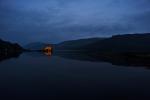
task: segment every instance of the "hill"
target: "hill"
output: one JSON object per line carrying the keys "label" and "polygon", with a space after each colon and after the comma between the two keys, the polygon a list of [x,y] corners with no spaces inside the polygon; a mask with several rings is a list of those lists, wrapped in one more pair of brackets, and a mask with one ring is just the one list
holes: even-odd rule
{"label": "hill", "polygon": [[33,42],[35,43],[30,43],[24,46],[25,49],[30,50],[41,50],[47,46],[49,45],[53,45],[51,44],[39,42]]}
{"label": "hill", "polygon": [[57,48],[55,49],[62,50],[82,50],[90,52],[95,52],[99,53],[108,52],[120,53],[127,52],[132,52],[136,53],[137,52],[150,52],[150,33],[145,33],[141,34],[131,34],[119,35],[115,35],[109,38],[96,38],[84,39],[68,41],[63,42],[59,44],[57,44]]}
{"label": "hill", "polygon": [[95,43],[101,40],[106,39],[104,38],[90,38],[86,39],[81,39],[77,40],[65,41],[61,43],[55,45],[55,49],[58,50],[80,50],[85,46],[89,45],[93,43]]}
{"label": "hill", "polygon": [[16,57],[24,50],[20,45],[16,43],[12,43],[5,41],[4,41],[0,39],[0,61],[4,59],[6,59],[12,57]]}
{"label": "hill", "polygon": [[145,33],[141,34],[133,34],[117,35],[113,36],[109,38],[105,39],[101,41],[98,41],[89,45],[85,46],[84,48],[88,50],[103,52],[118,52],[116,53],[123,52],[135,52],[133,53],[138,52],[150,52],[150,45],[149,47],[150,41],[150,33]]}

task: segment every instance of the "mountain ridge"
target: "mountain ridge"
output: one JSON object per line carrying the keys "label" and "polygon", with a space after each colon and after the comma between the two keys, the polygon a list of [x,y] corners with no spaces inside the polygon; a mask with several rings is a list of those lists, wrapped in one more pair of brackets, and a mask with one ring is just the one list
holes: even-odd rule
{"label": "mountain ridge", "polygon": [[[82,43],[80,40],[66,41],[59,44],[57,44],[58,49],[57,47],[56,49],[71,50],[78,50],[91,51],[95,52],[93,51],[100,52],[117,52],[115,53],[124,52],[150,52],[150,45],[149,47],[150,41],[150,33],[144,33],[140,34],[132,34],[116,35],[112,36],[112,37],[100,39],[98,38],[94,39],[90,38],[92,39],[82,39]],[[89,41],[90,40],[92,41]],[[86,43],[87,42],[89,43]]]}

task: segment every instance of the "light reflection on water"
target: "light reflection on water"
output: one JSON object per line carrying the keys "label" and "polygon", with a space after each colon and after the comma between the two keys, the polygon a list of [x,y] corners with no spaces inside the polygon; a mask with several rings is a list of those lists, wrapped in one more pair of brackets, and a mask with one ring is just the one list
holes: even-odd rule
{"label": "light reflection on water", "polygon": [[50,52],[45,52],[43,53],[47,56],[52,56],[52,52],[48,51]]}
{"label": "light reflection on water", "polygon": [[[111,100],[112,98],[126,99],[126,98],[130,99],[140,99],[149,98],[150,94],[150,70],[140,67],[139,68],[120,66],[113,65],[110,63],[96,61],[96,59],[81,55],[77,53],[73,54],[66,54],[38,53],[34,53],[30,52],[32,53],[27,53],[21,54],[21,56],[17,58],[13,59],[6,60],[0,63],[0,81],[1,79],[0,88],[0,97],[11,98],[16,98],[21,100],[25,99],[32,98],[32,100],[38,100],[61,99],[67,98],[71,100],[75,99],[76,100],[80,98],[84,100],[86,99],[95,100],[95,98],[100,99],[107,99]],[[49,60],[49,56],[51,57]]]}

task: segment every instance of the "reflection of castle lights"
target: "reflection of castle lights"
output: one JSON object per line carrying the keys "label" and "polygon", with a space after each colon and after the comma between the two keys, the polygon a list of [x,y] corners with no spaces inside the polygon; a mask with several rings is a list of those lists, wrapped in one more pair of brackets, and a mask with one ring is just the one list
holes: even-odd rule
{"label": "reflection of castle lights", "polygon": [[45,55],[50,56],[52,55],[52,52],[44,52]]}

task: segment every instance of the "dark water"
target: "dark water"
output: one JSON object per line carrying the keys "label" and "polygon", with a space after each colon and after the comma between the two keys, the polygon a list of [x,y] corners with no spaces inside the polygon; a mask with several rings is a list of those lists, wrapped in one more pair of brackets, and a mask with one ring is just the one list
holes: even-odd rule
{"label": "dark water", "polygon": [[46,56],[44,54],[24,53],[19,56],[20,57],[6,59],[0,62],[0,100],[5,100],[7,99],[12,100],[12,98],[16,100],[30,100],[28,99],[37,100],[56,100],[54,99],[63,100],[80,100],[78,99],[85,100],[115,100],[119,98],[121,100],[150,100],[150,71],[147,67],[143,66],[139,67],[133,66],[113,65],[111,63],[107,62],[95,61],[94,58],[88,58],[85,56],[81,56],[81,58],[79,54],[69,54]]}

